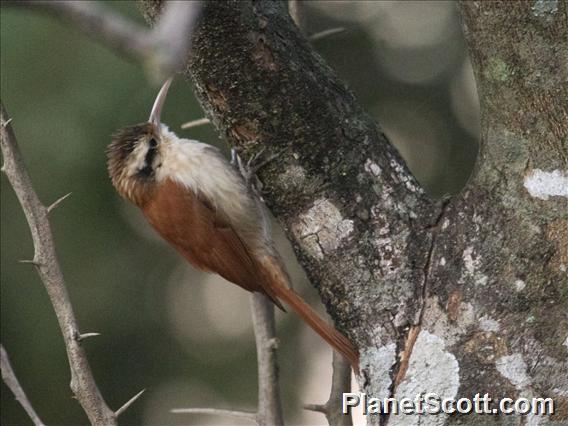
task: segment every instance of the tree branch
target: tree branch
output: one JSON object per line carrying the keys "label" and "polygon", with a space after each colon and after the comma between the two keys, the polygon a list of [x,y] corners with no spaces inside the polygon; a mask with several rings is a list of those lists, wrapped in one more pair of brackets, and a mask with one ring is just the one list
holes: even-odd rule
{"label": "tree branch", "polygon": [[33,422],[35,426],[45,426],[35,411],[22,388],[11,366],[8,355],[3,346],[0,343],[1,371],[2,379],[14,395],[16,399],[22,406]]}
{"label": "tree branch", "polygon": [[149,33],[147,29],[126,19],[97,2],[91,1],[72,1],[50,0],[46,1],[28,0],[18,0],[16,1],[2,1],[2,7],[16,7],[48,13],[79,30],[92,39],[110,48],[123,57],[138,61],[145,62],[150,48]]}
{"label": "tree branch", "polygon": [[[242,1],[205,4],[200,22],[193,36],[193,48],[186,71],[207,116],[246,161],[264,148],[266,156],[277,155],[276,159],[260,171],[266,203],[286,231],[300,262],[319,293],[337,327],[347,335],[361,351],[361,386],[370,396],[381,396],[396,377],[398,355],[410,327],[419,321],[423,305],[421,297],[432,243],[432,225],[438,217],[442,206],[429,199],[380,128],[360,107],[353,94],[320,57],[290,18],[284,2]],[[158,19],[146,0],[147,17]]]}
{"label": "tree branch", "polygon": [[191,34],[201,9],[201,1],[167,1],[162,19],[153,30],[149,30],[124,18],[116,13],[94,1],[45,0],[21,0],[19,1],[3,1],[2,6],[17,7],[49,13],[66,23],[71,25],[92,39],[115,51],[122,57],[141,62],[146,68],[152,78],[160,82],[177,72],[182,68],[191,46]]}
{"label": "tree branch", "polygon": [[305,32],[304,6],[302,0],[288,0],[288,11],[290,16],[300,31]]}
{"label": "tree branch", "polygon": [[343,414],[342,397],[343,393],[351,392],[351,366],[343,357],[334,351],[333,354],[333,367],[332,386],[328,400],[324,405],[316,404],[307,404],[303,407],[308,410],[319,412],[324,414],[330,426],[353,426],[351,414]]}
{"label": "tree branch", "polygon": [[34,264],[43,282],[55,311],[65,344],[71,372],[71,389],[83,408],[92,424],[101,426],[116,425],[116,418],[114,413],[106,404],[96,384],[87,360],[86,354],[79,342],[80,333],[57,258],[48,216],[48,210],[40,201],[35,192],[21,156],[11,124],[4,106],[0,102],[0,124],[1,138],[0,143],[4,161],[4,171],[18,198],[30,227],[34,246]]}
{"label": "tree branch", "polygon": [[190,51],[193,29],[201,10],[201,1],[170,0],[165,4],[165,8],[157,25],[150,36],[153,54],[150,58],[152,67],[156,69],[155,74],[160,82],[182,69],[185,63]]}
{"label": "tree branch", "polygon": [[277,342],[276,338],[274,312],[274,304],[263,295],[258,293],[253,293],[250,297],[254,331],[257,350],[258,374],[258,412],[257,417],[259,426],[279,426],[284,424],[282,410],[279,383],[279,375],[276,357]]}

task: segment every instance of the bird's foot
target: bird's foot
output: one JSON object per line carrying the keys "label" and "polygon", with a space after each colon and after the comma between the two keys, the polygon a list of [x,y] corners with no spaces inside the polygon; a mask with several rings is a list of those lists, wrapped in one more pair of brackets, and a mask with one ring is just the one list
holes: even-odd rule
{"label": "bird's foot", "polygon": [[247,187],[251,188],[262,200],[262,182],[258,179],[257,172],[275,159],[277,155],[272,155],[266,158],[264,156],[265,149],[263,148],[255,154],[245,163],[242,160],[235,149],[231,149],[231,162],[239,171],[246,183]]}

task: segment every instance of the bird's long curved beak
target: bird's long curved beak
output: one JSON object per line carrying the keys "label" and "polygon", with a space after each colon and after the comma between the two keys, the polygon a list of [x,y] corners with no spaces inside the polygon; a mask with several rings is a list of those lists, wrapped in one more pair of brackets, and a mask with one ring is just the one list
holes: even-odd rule
{"label": "bird's long curved beak", "polygon": [[173,76],[164,83],[159,92],[154,102],[149,119],[149,122],[155,125],[159,128],[161,124],[160,119],[163,106],[169,89],[173,79]]}

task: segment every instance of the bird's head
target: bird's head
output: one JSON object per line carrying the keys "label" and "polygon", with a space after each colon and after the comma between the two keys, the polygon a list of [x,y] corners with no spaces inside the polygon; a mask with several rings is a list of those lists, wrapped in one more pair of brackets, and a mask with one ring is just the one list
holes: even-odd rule
{"label": "bird's head", "polygon": [[108,171],[114,186],[120,195],[139,205],[143,204],[155,182],[155,173],[161,165],[161,150],[171,132],[160,122],[161,113],[172,79],[170,78],[164,83],[157,96],[151,111],[148,121],[121,129],[113,135],[112,140],[107,149],[107,163]]}

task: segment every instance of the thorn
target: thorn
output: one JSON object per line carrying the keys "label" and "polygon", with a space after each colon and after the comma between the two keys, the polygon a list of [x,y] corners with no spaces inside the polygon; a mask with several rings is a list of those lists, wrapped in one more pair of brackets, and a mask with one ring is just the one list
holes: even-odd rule
{"label": "thorn", "polygon": [[315,41],[323,39],[333,35],[339,34],[346,31],[346,28],[342,27],[336,27],[312,34],[309,38],[310,41]]}
{"label": "thorn", "polygon": [[69,193],[61,197],[51,204],[51,205],[47,207],[47,212],[49,213],[58,206],[58,205],[72,194],[72,192]]}
{"label": "thorn", "polygon": [[204,125],[210,123],[210,121],[208,118],[204,117],[204,118],[193,120],[185,123],[181,125],[182,130],[183,129],[187,129]]}
{"label": "thorn", "polygon": [[12,118],[9,118],[8,120],[2,123],[2,127],[5,128],[12,122]]}
{"label": "thorn", "polygon": [[224,416],[224,417],[243,418],[248,419],[252,421],[257,422],[257,413],[241,411],[235,411],[222,409],[210,408],[177,408],[169,411],[175,414],[206,414]]}
{"label": "thorn", "polygon": [[129,400],[115,412],[115,416],[118,417],[127,409],[144,393],[146,389],[143,389]]}
{"label": "thorn", "polygon": [[317,404],[304,404],[303,408],[306,410],[323,413],[326,414],[327,412],[327,408],[325,405]]}
{"label": "thorn", "polygon": [[80,342],[88,338],[93,337],[99,336],[102,334],[93,332],[91,333],[87,333],[79,334],[76,338],[77,341]]}
{"label": "thorn", "polygon": [[43,266],[43,264],[35,260],[31,260],[23,259],[24,260],[20,260],[17,262],[24,264],[31,264],[37,267]]}
{"label": "thorn", "polygon": [[5,164],[3,164],[0,169],[0,172],[4,173],[6,172],[6,168]]}

